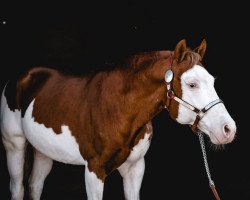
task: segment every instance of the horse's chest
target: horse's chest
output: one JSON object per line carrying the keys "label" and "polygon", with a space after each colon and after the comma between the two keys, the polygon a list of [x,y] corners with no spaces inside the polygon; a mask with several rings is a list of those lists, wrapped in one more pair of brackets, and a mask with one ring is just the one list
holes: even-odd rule
{"label": "horse's chest", "polygon": [[68,126],[62,125],[61,130],[63,131],[59,134],[55,133],[52,128],[48,128],[43,125],[38,123],[34,121],[34,117],[32,115],[34,100],[29,106],[22,121],[24,133],[29,142],[37,149],[44,154],[49,157],[57,161],[72,164],[85,164],[86,161],[81,156],[78,143],[76,141],[75,137],[73,137],[70,130]]}
{"label": "horse's chest", "polygon": [[[151,142],[152,134],[152,127],[146,131],[143,138],[139,140],[139,141],[132,149],[128,158],[127,157],[127,161],[134,162],[135,162],[140,159],[144,157],[146,153],[149,148]],[[152,126],[150,125],[152,124],[148,125],[146,126]]]}

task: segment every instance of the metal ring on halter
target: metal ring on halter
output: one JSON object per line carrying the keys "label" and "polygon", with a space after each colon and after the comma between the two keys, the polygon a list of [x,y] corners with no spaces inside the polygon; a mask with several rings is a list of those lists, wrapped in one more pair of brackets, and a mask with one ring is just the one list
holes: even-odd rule
{"label": "metal ring on halter", "polygon": [[173,90],[168,90],[167,92],[167,96],[169,99],[173,99],[175,96]]}

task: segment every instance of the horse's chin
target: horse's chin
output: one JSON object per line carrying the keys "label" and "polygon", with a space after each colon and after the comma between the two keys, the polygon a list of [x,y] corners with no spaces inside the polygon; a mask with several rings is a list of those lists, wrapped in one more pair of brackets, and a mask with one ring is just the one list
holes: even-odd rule
{"label": "horse's chin", "polygon": [[212,136],[209,134],[205,133],[204,135],[208,137],[209,141],[209,145],[210,149],[217,151],[218,150],[224,150],[225,148],[225,143],[222,143],[217,140],[219,139],[217,139],[213,136]]}
{"label": "horse's chin", "polygon": [[210,142],[211,140],[212,144],[217,145],[222,145],[226,143],[224,143],[215,136],[213,134],[209,134]]}
{"label": "horse's chin", "polygon": [[213,134],[209,133],[211,134],[206,134],[209,138],[211,143],[210,143],[212,148],[215,150],[221,150],[222,148],[222,151],[225,147],[225,145],[230,143],[234,140],[232,139],[223,139],[218,137],[218,135],[216,138],[215,134],[211,133]]}
{"label": "horse's chin", "polygon": [[209,132],[210,133],[206,134],[209,138],[213,146],[223,146],[232,142],[233,141],[233,137],[232,139],[228,138],[230,139],[225,139],[218,136],[216,136],[216,134]]}

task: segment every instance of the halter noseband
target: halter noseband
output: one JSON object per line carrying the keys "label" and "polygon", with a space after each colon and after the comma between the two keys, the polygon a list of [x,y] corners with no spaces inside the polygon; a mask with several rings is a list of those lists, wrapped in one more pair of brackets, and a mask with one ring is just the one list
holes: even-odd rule
{"label": "halter noseband", "polygon": [[198,132],[198,125],[200,121],[204,116],[207,112],[209,110],[216,105],[224,102],[220,99],[217,99],[211,102],[201,109],[199,109],[187,102],[180,98],[176,96],[174,92],[171,88],[171,84],[173,79],[173,71],[171,70],[172,68],[172,62],[171,65],[170,70],[167,71],[165,75],[165,80],[167,84],[167,101],[166,108],[168,109],[172,100],[174,100],[180,104],[184,106],[190,110],[196,113],[196,118],[193,124],[191,125],[190,125],[193,132],[196,133]]}

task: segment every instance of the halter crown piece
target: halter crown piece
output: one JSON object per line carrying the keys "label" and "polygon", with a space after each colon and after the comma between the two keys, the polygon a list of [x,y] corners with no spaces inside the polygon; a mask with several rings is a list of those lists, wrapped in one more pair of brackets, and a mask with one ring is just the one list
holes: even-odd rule
{"label": "halter crown piece", "polygon": [[220,200],[220,198],[216,190],[215,185],[212,179],[211,180],[211,176],[207,160],[207,159],[204,140],[202,131],[198,129],[198,125],[200,121],[204,116],[207,112],[209,110],[216,105],[224,102],[220,99],[217,99],[213,101],[206,105],[203,109],[199,109],[189,103],[178,97],[177,97],[172,89],[171,85],[174,75],[172,69],[172,64],[171,62],[170,69],[166,71],[165,76],[165,81],[167,85],[167,100],[165,108],[169,108],[171,101],[174,100],[178,102],[180,104],[184,106],[197,114],[194,123],[190,125],[193,132],[197,134],[198,134],[202,152],[204,163],[209,182],[209,185],[213,193],[216,200]]}

